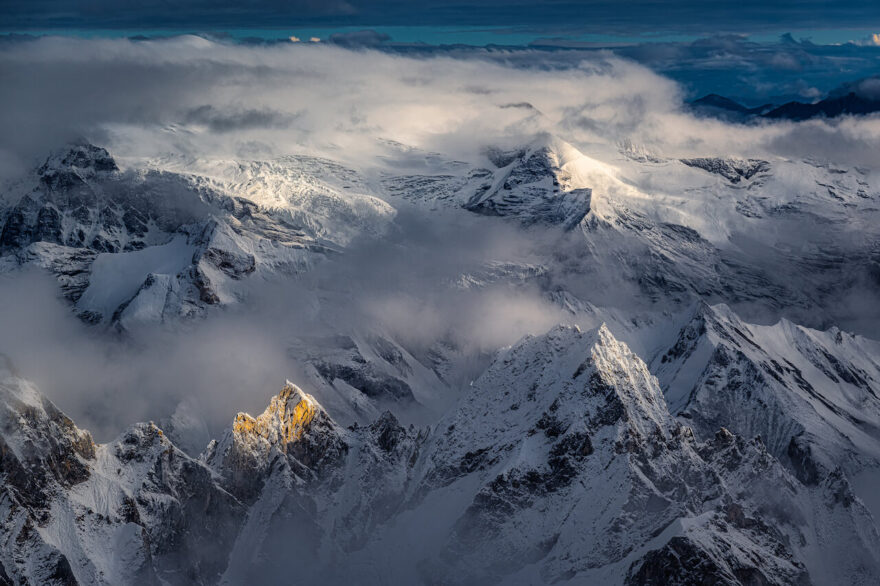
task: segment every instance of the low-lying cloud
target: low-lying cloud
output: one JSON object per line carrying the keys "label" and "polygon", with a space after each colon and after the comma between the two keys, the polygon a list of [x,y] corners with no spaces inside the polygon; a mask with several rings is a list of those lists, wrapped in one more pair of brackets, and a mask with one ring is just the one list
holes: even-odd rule
{"label": "low-lying cloud", "polygon": [[35,268],[0,276],[0,353],[8,357],[21,376],[35,382],[59,407],[105,442],[136,421],[166,419],[183,403],[187,412],[205,423],[216,438],[239,410],[259,414],[286,378],[303,384],[305,364],[289,351],[294,340],[340,335],[381,334],[399,341],[415,352],[424,351],[440,338],[453,345],[463,354],[486,357],[497,348],[514,342],[526,333],[540,333],[570,317],[533,287],[501,284],[474,288],[461,288],[456,281],[458,276],[479,270],[489,259],[529,260],[534,243],[522,238],[515,227],[505,223],[475,231],[469,221],[428,224],[425,218],[403,214],[388,241],[368,239],[352,244],[351,252],[300,276],[267,281],[253,280],[242,304],[212,311],[206,319],[163,326],[142,326],[123,334],[80,322],[60,295],[55,278]]}

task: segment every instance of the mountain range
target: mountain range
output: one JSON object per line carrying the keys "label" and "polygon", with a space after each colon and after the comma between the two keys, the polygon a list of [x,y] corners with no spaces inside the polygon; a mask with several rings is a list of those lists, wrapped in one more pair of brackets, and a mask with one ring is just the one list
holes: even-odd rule
{"label": "mountain range", "polygon": [[[494,347],[476,348],[450,326],[413,335],[372,320],[351,324],[347,310],[365,291],[319,280],[298,311],[317,317],[285,338],[285,352],[299,365],[294,382],[280,371],[277,389],[253,388],[268,405],[261,414],[235,413],[214,440],[200,442],[193,432],[200,414],[146,423],[128,422],[117,438],[98,443],[7,360],[0,370],[0,584],[424,583],[429,584],[875,584],[880,571],[880,355],[878,299],[880,280],[880,189],[871,170],[822,161],[718,156],[671,158],[629,142],[589,155],[557,136],[538,133],[464,159],[377,138],[374,160],[307,152],[273,159],[120,158],[96,144],[71,144],[52,154],[23,181],[6,187],[0,208],[0,272],[9,279],[35,267],[52,275],[70,310],[100,336],[132,336],[147,327],[182,328],[254,303],[253,291],[260,283],[295,284],[346,262],[370,243],[393,241],[402,249],[417,243],[401,228],[409,214],[490,232],[501,226],[519,239],[485,251],[447,242],[474,262],[429,286],[443,295],[500,291],[536,295],[559,324]],[[840,292],[859,291],[859,304]]]}
{"label": "mountain range", "polygon": [[753,107],[747,107],[733,99],[716,94],[709,94],[690,102],[690,107],[698,112],[736,120],[746,120],[754,118],[781,119],[799,121],[815,118],[833,118],[845,115],[862,115],[880,112],[880,97],[873,91],[864,91],[863,86],[874,87],[867,82],[876,82],[876,78],[869,78],[855,83],[848,84],[830,92],[821,99],[809,102],[793,100],[780,104],[768,103]]}

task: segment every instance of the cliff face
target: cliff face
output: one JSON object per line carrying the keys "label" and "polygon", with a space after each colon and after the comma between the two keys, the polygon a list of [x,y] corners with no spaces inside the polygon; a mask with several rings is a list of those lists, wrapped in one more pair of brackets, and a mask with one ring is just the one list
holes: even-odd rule
{"label": "cliff face", "polygon": [[226,564],[224,550],[236,532],[244,511],[240,503],[216,483],[207,469],[178,450],[154,424],[135,424],[113,442],[97,446],[34,387],[6,370],[0,383],[3,409],[2,424],[2,526],[0,564],[12,583],[54,584],[199,583],[216,581]]}

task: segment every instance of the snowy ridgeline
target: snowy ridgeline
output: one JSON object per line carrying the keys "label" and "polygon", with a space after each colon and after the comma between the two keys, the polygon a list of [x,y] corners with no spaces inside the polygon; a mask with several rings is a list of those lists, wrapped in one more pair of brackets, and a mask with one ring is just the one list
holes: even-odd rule
{"label": "snowy ridgeline", "polygon": [[[378,155],[371,167],[303,155],[264,161],[189,160],[177,157],[132,162],[122,171],[106,150],[90,145],[78,145],[49,158],[35,173],[32,181],[10,187],[0,202],[0,270],[7,272],[24,265],[37,265],[55,273],[63,292],[84,319],[123,328],[205,314],[210,308],[239,302],[246,282],[255,275],[270,279],[304,272],[355,242],[380,239],[394,229],[398,208],[415,209],[439,222],[449,218],[441,209],[508,218],[526,228],[525,238],[546,243],[539,251],[542,271],[592,288],[585,301],[620,307],[619,289],[662,310],[703,299],[743,305],[756,315],[784,315],[808,326],[847,325],[866,333],[880,315],[852,317],[854,301],[835,297],[842,290],[862,291],[876,299],[877,188],[864,168],[844,169],[809,161],[701,158],[678,160],[646,155],[630,144],[606,156],[614,165],[586,156],[558,138],[541,135],[517,150],[487,149],[482,160],[465,162],[392,144],[377,144]],[[555,292],[572,284],[550,283]],[[485,218],[486,228],[504,220]]]}
{"label": "snowy ridgeline", "polygon": [[[289,382],[259,417],[238,413],[227,432],[195,458],[183,453],[154,423],[134,425],[115,440],[99,446],[28,383],[6,370],[0,384],[4,479],[1,569],[8,580],[38,583],[227,583],[284,581],[293,567],[303,583],[541,583],[712,584],[873,583],[880,569],[875,486],[858,484],[867,475],[877,476],[880,445],[872,431],[880,421],[878,344],[835,331],[817,332],[783,322],[771,328],[742,324],[724,307],[702,306],[682,328],[677,343],[658,359],[670,400],[648,366],[604,326],[590,331],[563,325],[502,351],[448,414],[429,427],[404,426],[388,411],[369,425],[341,427],[314,398]],[[691,396],[675,396],[676,379],[695,378]]]}
{"label": "snowy ridgeline", "polygon": [[[827,325],[842,322],[870,335],[879,316],[856,320],[838,292],[852,289],[876,295],[877,192],[869,172],[804,161],[711,158],[667,159],[627,144],[601,161],[546,135],[514,149],[487,148],[482,160],[466,162],[385,143],[372,167],[302,155],[266,161],[196,161],[174,158],[118,164],[103,148],[80,144],[51,157],[26,184],[11,187],[0,208],[0,269],[11,276],[33,264],[50,271],[82,320],[123,331],[195,317],[211,319],[219,307],[246,303],[249,282],[294,279],[345,256],[355,247],[394,235],[403,209],[441,220],[460,216],[487,227],[505,222],[533,244],[528,258],[497,258],[449,281],[450,292],[502,287],[533,291],[575,326],[559,326],[478,359],[447,337],[414,346],[382,329],[292,339],[288,352],[303,363],[301,389],[288,383],[259,417],[239,413],[223,436],[204,447],[191,431],[201,421],[182,412],[162,424],[136,424],[114,441],[98,445],[9,366],[1,384],[0,582],[103,584],[289,582],[315,583],[874,584],[880,574],[880,499],[880,343]],[[427,426],[400,423],[420,408],[437,414]],[[336,291],[320,291],[322,303],[331,303]]]}

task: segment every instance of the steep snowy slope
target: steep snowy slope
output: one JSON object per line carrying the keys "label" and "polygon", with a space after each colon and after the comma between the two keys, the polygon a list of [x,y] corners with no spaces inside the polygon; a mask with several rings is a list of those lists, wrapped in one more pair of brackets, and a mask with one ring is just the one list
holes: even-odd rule
{"label": "steep snowy slope", "polygon": [[[805,483],[813,484],[840,467],[852,480],[865,471],[877,470],[880,463],[880,347],[876,342],[832,328],[822,332],[801,327],[784,320],[772,326],[757,326],[745,323],[726,307],[700,304],[682,328],[674,345],[653,363],[672,409],[701,436],[711,436],[720,425],[746,437],[760,436],[768,449]],[[861,495],[870,503],[873,489]]]}
{"label": "steep snowy slope", "polygon": [[835,325],[870,335],[880,324],[872,310],[853,312],[853,306],[863,297],[875,301],[880,232],[878,228],[880,191],[870,170],[809,160],[716,158],[635,160],[624,158],[619,163],[620,175],[648,198],[616,197],[608,203],[615,211],[604,214],[615,231],[599,230],[587,235],[598,255],[608,250],[626,266],[637,267],[639,290],[654,298],[701,298],[711,303],[724,302],[746,317],[768,320],[782,315],[808,326],[825,328]]}
{"label": "steep snowy slope", "polygon": [[132,584],[155,583],[176,584],[215,583],[226,564],[225,542],[233,536],[242,515],[241,505],[214,481],[207,469],[175,448],[154,424],[136,424],[111,443],[96,446],[88,433],[80,430],[30,384],[4,368],[0,374],[0,443],[2,447],[2,485],[0,489],[0,542],[0,575],[16,584]]}
{"label": "steep snowy slope", "polygon": [[[764,523],[806,539],[810,544],[825,543],[826,536],[799,522],[799,513],[811,511],[822,498],[813,496],[771,458],[760,442],[743,442],[724,431],[702,446],[670,416],[657,383],[644,364],[604,328],[586,334],[574,328],[556,328],[544,336],[524,340],[502,355],[477,382],[461,409],[446,423],[436,447],[432,450],[429,483],[460,482],[468,476],[480,478],[480,489],[455,523],[451,539],[435,568],[454,582],[458,564],[491,580],[522,567],[515,580],[531,583],[561,580],[615,582],[623,572],[630,583],[734,583],[757,579],[788,584],[799,579],[808,560],[783,546],[779,536]],[[874,536],[871,518],[863,509],[854,512],[858,530],[838,536],[862,552],[851,559],[844,547],[834,553],[854,579],[868,580],[871,572],[860,573],[863,558],[876,565],[876,536],[861,544],[861,531]],[[791,492],[795,505],[772,522],[756,502],[738,501],[745,495],[765,494],[755,486],[764,474],[773,474],[777,487]],[[696,556],[675,575],[667,564],[657,564],[655,559],[680,546]],[[737,519],[742,507],[761,521]],[[826,503],[817,511],[830,506],[849,518],[847,507]],[[763,562],[756,567],[749,552],[762,551]]]}
{"label": "steep snowy slope", "polygon": [[290,155],[269,160],[236,161],[232,160],[193,160],[173,157],[133,162],[148,168],[185,174],[196,185],[232,198],[243,198],[299,227],[311,236],[339,247],[347,245],[353,238],[364,234],[381,235],[390,219],[394,217],[394,209],[375,194],[373,189],[358,171],[340,162],[314,156]]}

